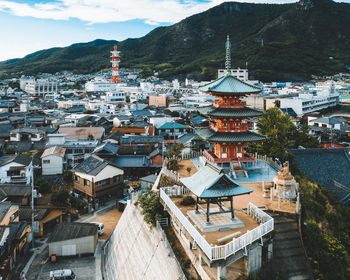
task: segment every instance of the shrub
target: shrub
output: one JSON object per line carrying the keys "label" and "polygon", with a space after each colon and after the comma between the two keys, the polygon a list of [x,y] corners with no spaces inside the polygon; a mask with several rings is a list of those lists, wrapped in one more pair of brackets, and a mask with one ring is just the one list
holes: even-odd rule
{"label": "shrub", "polygon": [[36,180],[35,185],[39,187],[39,189],[40,193],[45,194],[45,193],[49,193],[51,188],[50,189],[50,184],[47,179],[43,178],[40,178]]}
{"label": "shrub", "polygon": [[148,192],[140,196],[136,204],[136,205],[140,205],[142,209],[142,214],[144,215],[144,219],[146,223],[150,224],[151,226],[155,226],[157,221],[159,221],[162,217],[164,212],[163,207],[164,206],[160,203],[159,192],[148,191]]}
{"label": "shrub", "polygon": [[72,183],[73,181],[73,175],[72,171],[68,170],[64,172],[64,181],[67,183]]}
{"label": "shrub", "polygon": [[194,204],[195,202],[194,198],[191,196],[184,196],[181,200],[180,204],[184,206],[189,206]]}
{"label": "shrub", "polygon": [[178,165],[178,161],[175,159],[170,159],[168,163],[167,169],[168,168],[170,170],[174,171],[178,171],[179,167]]}

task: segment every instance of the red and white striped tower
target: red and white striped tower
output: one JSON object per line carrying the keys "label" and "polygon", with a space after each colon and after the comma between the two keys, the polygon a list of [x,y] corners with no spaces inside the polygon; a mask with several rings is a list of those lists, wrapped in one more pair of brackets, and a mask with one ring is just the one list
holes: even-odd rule
{"label": "red and white striped tower", "polygon": [[114,83],[119,83],[120,81],[119,71],[120,55],[119,56],[120,52],[121,51],[117,51],[117,47],[118,46],[114,45],[114,49],[115,50],[111,51],[111,55],[112,61],[111,59],[112,67],[112,73],[111,82]]}

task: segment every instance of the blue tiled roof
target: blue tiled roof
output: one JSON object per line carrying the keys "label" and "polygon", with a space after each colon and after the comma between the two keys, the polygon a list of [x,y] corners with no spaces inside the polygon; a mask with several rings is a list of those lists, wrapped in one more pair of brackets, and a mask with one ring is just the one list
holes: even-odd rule
{"label": "blue tiled roof", "polygon": [[[157,128],[161,130],[166,129],[174,129],[174,122],[168,122],[164,123],[161,127]],[[175,129],[184,129],[187,127],[183,125],[175,122]]]}
{"label": "blue tiled roof", "polygon": [[196,123],[199,124],[203,122],[208,120],[208,119],[202,116],[199,115],[191,119],[191,121]]}
{"label": "blue tiled roof", "polygon": [[341,198],[342,194],[337,191],[333,189],[333,180],[341,184],[350,190],[350,157],[346,149],[292,149],[288,150],[293,154],[299,169],[311,179],[328,189],[335,191]]}
{"label": "blue tiled roof", "polygon": [[261,92],[261,89],[244,82],[230,75],[226,75],[206,85],[199,88],[199,90],[206,92],[231,93],[257,93]]}
{"label": "blue tiled roof", "polygon": [[251,193],[252,190],[241,185],[237,183],[227,175],[223,173],[221,169],[214,166],[210,164],[208,164],[203,167],[196,173],[190,177],[180,179],[183,184],[192,192],[197,196],[201,198],[211,198],[242,195]]}

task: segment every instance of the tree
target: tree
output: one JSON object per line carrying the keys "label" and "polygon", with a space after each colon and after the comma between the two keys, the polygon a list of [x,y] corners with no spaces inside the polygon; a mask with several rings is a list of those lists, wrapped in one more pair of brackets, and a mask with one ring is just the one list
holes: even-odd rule
{"label": "tree", "polygon": [[142,214],[144,215],[144,219],[146,223],[150,224],[151,226],[155,226],[157,221],[159,221],[162,217],[164,213],[164,208],[162,204],[160,203],[159,192],[148,191],[148,192],[140,196],[136,204],[136,205],[140,205],[142,209]]}
{"label": "tree", "polygon": [[90,133],[89,132],[87,139],[89,140],[93,140],[94,138],[94,136]]}
{"label": "tree", "polygon": [[171,145],[167,152],[167,156],[168,158],[177,157],[181,154],[182,150],[185,148],[184,144],[180,143],[176,143]]}
{"label": "tree", "polygon": [[204,140],[202,138],[198,137],[191,139],[191,150],[196,152],[203,151],[205,149],[205,145],[206,145]]}
{"label": "tree", "polygon": [[63,207],[68,205],[68,201],[69,195],[68,191],[64,189],[60,189],[53,192],[51,198],[51,203],[55,206]]}
{"label": "tree", "polygon": [[187,170],[189,177],[192,170],[192,168],[191,167],[187,167],[186,170],[186,172]]}
{"label": "tree", "polygon": [[35,181],[35,186],[36,184],[39,188],[39,192],[43,194],[51,192],[50,191],[50,184],[48,180],[44,178],[40,178]]}
{"label": "tree", "polygon": [[13,154],[17,151],[16,150],[13,146],[10,145],[6,147],[6,153],[9,154]]}
{"label": "tree", "polygon": [[289,115],[285,114],[277,108],[269,108],[266,112],[258,121],[257,125],[259,133],[267,136],[267,140],[258,144],[252,145],[247,149],[251,152],[257,152],[260,154],[266,155],[270,157],[277,158],[282,162],[287,160],[287,155],[286,150],[292,148],[296,148],[300,145],[306,147],[318,147],[318,143],[315,138],[308,134],[308,127],[302,126],[298,128],[293,123]]}

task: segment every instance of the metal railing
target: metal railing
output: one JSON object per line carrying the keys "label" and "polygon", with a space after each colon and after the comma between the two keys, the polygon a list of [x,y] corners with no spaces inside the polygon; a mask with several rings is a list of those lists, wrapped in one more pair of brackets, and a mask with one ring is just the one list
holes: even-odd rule
{"label": "metal railing", "polygon": [[[170,198],[167,193],[168,192],[170,196],[174,191],[175,186],[170,189],[164,188],[160,189],[160,197],[168,209],[174,214],[177,219],[186,230],[190,234],[194,241],[202,250],[211,261],[223,259],[235,254],[239,251],[246,248],[247,246],[260,239],[265,235],[274,230],[274,222],[273,218],[251,203],[248,203],[247,214],[261,224],[252,230],[251,230],[239,237],[234,239],[230,243],[220,246],[211,246],[201,234],[197,230]],[[177,196],[183,189],[179,188],[180,189],[176,192]]]}

